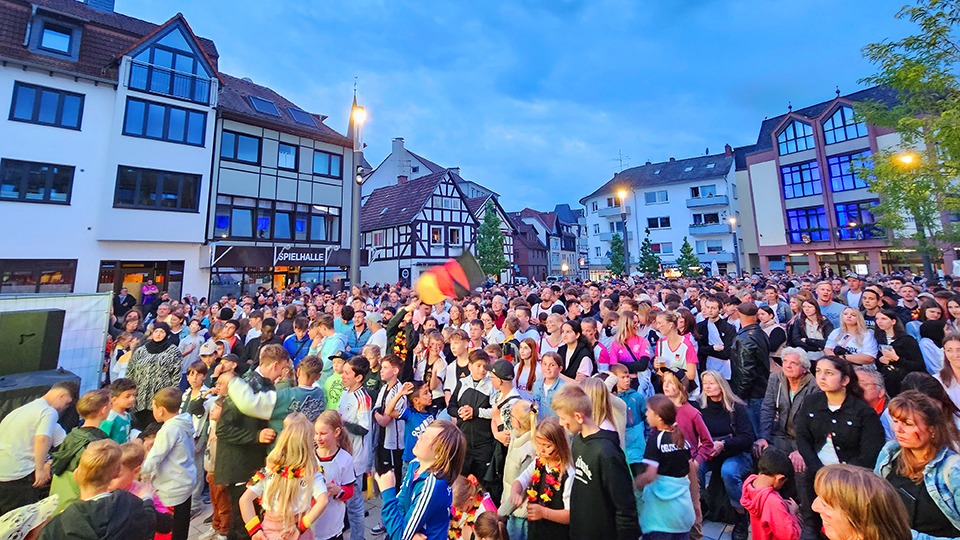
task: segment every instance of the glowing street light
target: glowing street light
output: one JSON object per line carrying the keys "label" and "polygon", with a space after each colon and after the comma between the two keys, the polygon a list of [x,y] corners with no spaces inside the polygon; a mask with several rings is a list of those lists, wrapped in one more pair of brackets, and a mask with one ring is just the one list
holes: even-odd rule
{"label": "glowing street light", "polygon": [[567,262],[563,262],[561,266],[561,270],[564,275],[569,271],[569,264],[568,266]]}
{"label": "glowing street light", "polygon": [[910,168],[917,166],[919,163],[920,159],[918,154],[914,152],[902,152],[894,155],[894,159],[899,165]]}

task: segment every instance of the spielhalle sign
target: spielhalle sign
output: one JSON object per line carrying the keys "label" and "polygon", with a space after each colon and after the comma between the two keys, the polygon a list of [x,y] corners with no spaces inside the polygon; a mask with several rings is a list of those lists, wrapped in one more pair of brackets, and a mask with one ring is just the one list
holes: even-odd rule
{"label": "spielhalle sign", "polygon": [[321,248],[274,246],[274,266],[325,266],[328,259],[327,253],[329,249]]}

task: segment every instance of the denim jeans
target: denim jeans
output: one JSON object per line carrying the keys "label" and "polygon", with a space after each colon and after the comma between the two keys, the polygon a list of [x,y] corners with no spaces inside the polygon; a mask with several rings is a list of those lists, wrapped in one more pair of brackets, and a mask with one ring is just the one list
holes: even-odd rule
{"label": "denim jeans", "polygon": [[527,519],[521,518],[512,515],[508,517],[506,524],[507,533],[510,540],[527,540]]}
{"label": "denim jeans", "polygon": [[[727,495],[734,509],[741,511],[743,507],[740,502],[743,481],[748,475],[752,466],[752,458],[749,452],[746,452],[726,458],[720,466],[720,475]],[[708,461],[699,467],[698,473],[701,489],[706,487],[705,478],[707,471],[711,469],[715,470],[715,462]]]}
{"label": "denim jeans", "polygon": [[755,437],[759,437],[760,429],[760,421],[761,407],[763,402],[763,398],[746,399],[747,410],[750,421],[753,428]]}
{"label": "denim jeans", "polygon": [[353,495],[346,503],[346,510],[347,516],[350,526],[350,536],[351,540],[364,540],[365,530],[365,511],[363,485],[362,476],[357,479],[355,486]]}

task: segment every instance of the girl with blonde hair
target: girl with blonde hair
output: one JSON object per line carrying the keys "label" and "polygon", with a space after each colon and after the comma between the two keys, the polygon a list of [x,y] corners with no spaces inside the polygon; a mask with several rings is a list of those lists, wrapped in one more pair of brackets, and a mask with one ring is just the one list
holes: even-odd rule
{"label": "girl with blonde hair", "polygon": [[320,414],[314,425],[316,448],[316,455],[319,461],[319,468],[327,483],[329,502],[328,507],[312,527],[317,538],[324,539],[336,537],[342,533],[346,511],[346,501],[350,499],[357,488],[352,454],[352,447],[343,421],[338,411],[328,410]]}
{"label": "girl with blonde hair", "polygon": [[510,511],[526,503],[528,519],[527,526],[527,538],[531,540],[559,540],[569,538],[570,496],[576,475],[568,435],[555,416],[543,419],[537,424],[534,436],[537,457],[513,483],[510,492],[510,504],[501,509],[501,513]]}
{"label": "girl with blonde hair", "polygon": [[854,307],[843,308],[840,319],[840,326],[828,335],[824,350],[824,356],[838,356],[858,366],[870,366],[869,369],[876,370],[874,363],[877,357],[879,348],[873,331],[868,331],[862,313]]}

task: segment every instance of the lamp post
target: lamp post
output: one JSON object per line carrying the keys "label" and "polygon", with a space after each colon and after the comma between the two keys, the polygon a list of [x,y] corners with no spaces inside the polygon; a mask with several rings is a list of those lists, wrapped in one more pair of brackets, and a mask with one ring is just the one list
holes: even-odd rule
{"label": "lamp post", "polygon": [[620,200],[620,215],[622,224],[623,242],[625,269],[625,273],[628,278],[631,274],[630,265],[629,244],[627,232],[627,225],[626,198],[628,193],[626,189],[618,190],[617,195]]}
{"label": "lamp post", "polygon": [[353,148],[354,180],[352,184],[351,213],[351,241],[350,258],[349,279],[351,286],[359,286],[360,282],[361,227],[360,218],[361,209],[362,185],[365,179],[362,173],[363,171],[360,165],[363,156],[362,133],[363,124],[366,119],[366,110],[357,104],[355,99],[351,114],[353,126]]}
{"label": "lamp post", "polygon": [[727,219],[731,226],[733,237],[733,252],[735,260],[735,264],[738,277],[740,276],[741,272],[741,265],[739,247],[736,228],[737,224],[737,218],[732,216]]}

